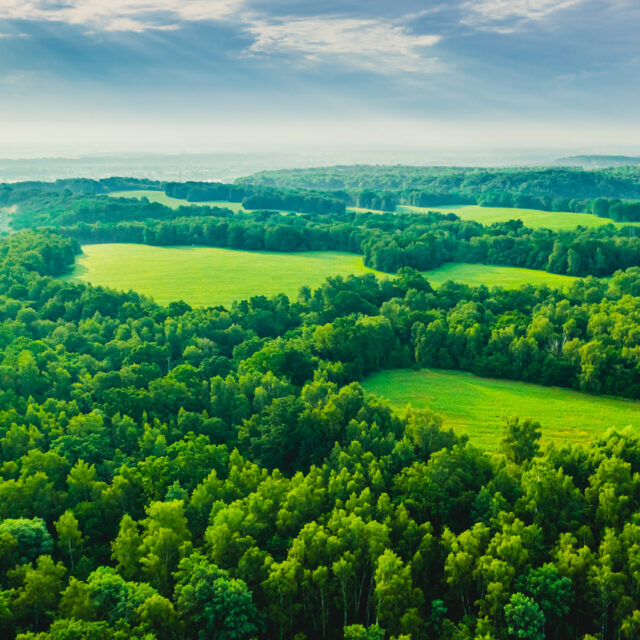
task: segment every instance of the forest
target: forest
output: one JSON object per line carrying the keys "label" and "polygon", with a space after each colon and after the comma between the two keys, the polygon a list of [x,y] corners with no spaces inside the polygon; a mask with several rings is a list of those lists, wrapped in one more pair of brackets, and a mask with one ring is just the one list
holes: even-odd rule
{"label": "forest", "polygon": [[609,282],[587,277],[565,292],[531,286],[515,290],[446,284],[435,291],[415,269],[403,267],[394,280],[377,281],[373,276],[328,279],[316,292],[303,288],[297,299],[256,297],[224,307],[192,309],[179,301],[164,308],[138,295],[59,281],[79,250],[77,241],[52,230],[23,230],[0,241],[0,625],[6,637],[23,640],[114,639],[376,639],[500,640],[514,638],[634,639],[639,633],[640,440],[632,431],[608,432],[590,447],[540,447],[540,424],[514,419],[504,424],[499,456],[490,456],[447,429],[436,415],[412,409],[395,414],[384,401],[365,394],[357,381],[376,369],[400,367],[440,366],[640,398],[639,268],[617,272]]}
{"label": "forest", "polygon": [[[375,213],[345,209],[346,191],[332,199],[342,206],[323,208],[331,199],[320,188],[301,200],[302,186],[271,185],[248,193],[230,185],[174,184],[118,178],[4,185],[0,190],[2,206],[12,206],[13,232],[0,238],[0,635],[11,640],[483,640],[634,640],[640,637],[640,438],[636,430],[608,430],[589,446],[543,444],[536,416],[504,420],[497,455],[476,447],[427,409],[392,410],[387,401],[365,392],[360,383],[373,372],[395,369],[439,368],[640,400],[640,229],[633,226],[556,231],[528,229],[516,220],[484,226],[449,214]],[[366,264],[395,276],[380,280],[371,275],[329,278],[316,291],[302,286],[296,298],[257,296],[225,306],[192,308],[181,300],[162,306],[143,296],[64,280],[85,242],[133,242],[159,246],[198,245],[281,252],[340,250],[362,255]],[[564,290],[529,285],[516,289],[446,283],[434,289],[421,271],[453,260],[534,268],[584,277]],[[145,200],[106,197],[106,192],[142,186],[193,202],[175,209]],[[235,213],[223,204],[249,197],[260,207]],[[285,199],[297,213],[278,210]]]}

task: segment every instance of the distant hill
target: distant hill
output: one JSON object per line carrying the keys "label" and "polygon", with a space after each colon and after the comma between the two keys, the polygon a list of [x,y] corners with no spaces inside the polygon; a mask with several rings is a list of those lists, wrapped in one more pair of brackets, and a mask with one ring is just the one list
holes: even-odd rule
{"label": "distant hill", "polygon": [[640,156],[610,155],[578,155],[560,158],[554,162],[556,165],[565,166],[579,166],[587,169],[591,169],[611,167],[632,166],[640,166]]}

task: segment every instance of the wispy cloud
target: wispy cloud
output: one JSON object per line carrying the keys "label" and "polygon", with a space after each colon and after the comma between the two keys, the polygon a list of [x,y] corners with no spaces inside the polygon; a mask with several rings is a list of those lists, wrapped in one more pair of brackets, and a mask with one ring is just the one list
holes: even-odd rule
{"label": "wispy cloud", "polygon": [[466,13],[462,21],[466,25],[503,32],[512,32],[520,25],[526,22],[540,20],[556,12],[581,3],[584,0],[472,0],[463,4],[462,10]]}
{"label": "wispy cloud", "polygon": [[396,72],[430,72],[441,66],[437,58],[425,55],[425,51],[441,40],[438,35],[412,33],[407,27],[418,14],[404,16],[394,21],[371,18],[352,18],[339,16],[305,17],[275,16],[262,12],[248,10],[244,0],[30,0],[0,0],[0,19],[17,19],[35,21],[50,21],[82,26],[91,31],[143,32],[149,30],[174,30],[185,24],[201,21],[223,21],[234,26],[254,40],[242,54],[257,57],[280,55],[289,56],[296,66],[328,61],[337,62],[342,66],[381,73]]}
{"label": "wispy cloud", "polygon": [[415,72],[433,71],[438,65],[437,58],[423,56],[425,49],[433,46],[441,40],[440,36],[429,34],[413,34],[404,26],[377,20],[334,17],[312,17],[275,21],[256,19],[246,27],[256,39],[247,51],[252,54],[300,54],[308,61],[324,61],[337,58],[348,66],[380,72],[394,71]]}
{"label": "wispy cloud", "polygon": [[28,37],[28,34],[24,33],[16,33],[0,32],[0,39],[9,38],[24,38]]}
{"label": "wispy cloud", "polygon": [[181,21],[218,20],[223,19],[235,13],[243,4],[243,0],[70,0],[66,1],[46,0],[0,0],[0,19],[13,19],[55,21],[87,26],[91,28],[115,31],[130,31],[139,32],[149,29],[159,29],[176,28]]}

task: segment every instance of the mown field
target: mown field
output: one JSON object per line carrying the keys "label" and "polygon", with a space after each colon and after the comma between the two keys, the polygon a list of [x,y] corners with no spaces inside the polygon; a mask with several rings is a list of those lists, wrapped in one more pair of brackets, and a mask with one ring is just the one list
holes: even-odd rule
{"label": "mown field", "polygon": [[531,418],[542,424],[543,442],[588,444],[611,427],[619,429],[629,426],[636,432],[640,432],[640,402],[607,396],[598,396],[555,387],[548,387],[513,381],[481,378],[466,372],[424,369],[418,371],[404,370],[383,371],[367,378],[363,383],[364,390],[387,398],[394,407],[401,408],[409,404],[416,408],[430,409],[442,417],[444,426],[469,435],[471,442],[488,450],[497,450],[502,427],[508,417]]}
{"label": "mown field", "polygon": [[224,201],[215,201],[199,202],[195,203],[182,199],[175,198],[168,196],[163,191],[143,190],[133,190],[127,191],[112,192],[108,194],[111,197],[138,198],[136,199],[146,198],[151,202],[157,202],[166,206],[176,209],[180,206],[215,206],[227,208],[236,212],[243,209],[241,203]]}
{"label": "mown field", "polygon": [[398,211],[411,212],[439,211],[445,213],[453,212],[463,220],[472,220],[485,224],[491,224],[519,218],[525,226],[532,228],[547,228],[556,230],[573,229],[580,225],[587,227],[597,227],[611,223],[622,226],[608,218],[601,218],[590,214],[566,212],[553,212],[529,209],[492,207],[482,207],[475,205],[464,206],[454,205],[443,207],[432,207],[424,208],[403,205],[398,207]]}
{"label": "mown field", "polygon": [[[112,243],[107,244],[83,245],[83,254],[77,257],[74,271],[64,278],[125,290],[131,289],[152,297],[161,304],[181,299],[194,306],[229,305],[233,300],[248,298],[255,295],[272,295],[283,292],[295,300],[300,286],[318,287],[328,276],[371,273],[384,277],[390,276],[365,267],[361,256],[338,252],[271,253],[204,247],[157,247],[145,245]],[[561,289],[576,278],[534,270],[478,264],[451,263],[423,274],[436,288],[449,279],[471,285],[503,286],[513,288],[526,284],[545,284]]]}
{"label": "mown field", "polygon": [[578,279],[571,276],[555,274],[540,270],[527,269],[511,267],[468,263],[448,263],[438,268],[423,273],[430,282],[436,288],[445,282],[451,280],[470,285],[502,286],[508,288],[516,288],[525,284],[540,285],[546,284],[551,287],[561,289]]}
{"label": "mown field", "polygon": [[259,295],[269,296],[284,293],[294,300],[301,286],[317,287],[329,276],[374,272],[363,265],[362,257],[354,254],[335,252],[274,253],[241,251],[204,247],[156,247],[144,245],[114,244],[83,245],[83,254],[77,257],[74,271],[66,277],[123,290],[133,290],[152,297],[162,304],[181,299],[193,306],[229,305],[233,300]]}

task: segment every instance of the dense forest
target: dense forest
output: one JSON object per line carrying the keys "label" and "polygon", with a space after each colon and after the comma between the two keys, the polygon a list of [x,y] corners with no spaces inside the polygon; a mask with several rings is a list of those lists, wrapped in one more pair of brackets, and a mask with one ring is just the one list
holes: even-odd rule
{"label": "dense forest", "polygon": [[[0,239],[0,636],[22,640],[335,640],[557,640],[630,640],[640,637],[640,439],[634,430],[606,433],[589,447],[543,445],[536,416],[512,417],[501,426],[500,454],[488,455],[448,429],[435,414],[409,408],[395,413],[384,400],[365,394],[359,381],[381,369],[435,367],[640,399],[640,229],[632,226],[556,231],[526,229],[519,220],[485,226],[450,214],[385,214],[345,210],[351,190],[304,192],[303,186],[269,185],[249,191],[242,185],[145,182],[118,178],[3,185],[0,202],[10,208],[15,232]],[[84,243],[117,241],[161,245],[201,245],[271,251],[338,250],[361,254],[366,264],[396,277],[329,278],[317,291],[303,286],[297,298],[258,296],[223,307],[193,309],[180,300],[163,308],[145,297],[57,279],[69,270]],[[528,286],[514,290],[447,283],[435,290],[419,271],[459,260],[535,268],[585,277],[564,291]],[[109,190],[154,189],[188,201],[222,204],[170,207],[144,200],[106,197]],[[250,199],[257,209],[236,213],[223,204]]]}
{"label": "dense forest", "polygon": [[640,268],[618,273],[607,283],[590,277],[565,292],[529,287],[514,291],[448,284],[434,291],[420,273],[404,267],[395,279],[377,280],[372,276],[329,279],[318,291],[301,290],[298,299],[255,297],[227,308],[192,309],[180,301],[163,308],[134,293],[122,293],[56,280],[72,263],[79,245],[52,230],[16,232],[0,242],[0,627],[5,637],[23,640],[305,639],[497,640],[519,638],[634,639],[640,632],[639,588],[640,439],[631,432],[609,433],[588,449],[570,446],[542,448],[536,421],[513,419],[504,425],[500,456],[489,456],[446,429],[435,414],[414,410],[394,414],[384,402],[364,394],[357,380],[377,369],[428,364],[640,397],[639,319]]}

